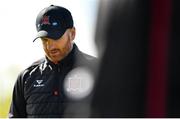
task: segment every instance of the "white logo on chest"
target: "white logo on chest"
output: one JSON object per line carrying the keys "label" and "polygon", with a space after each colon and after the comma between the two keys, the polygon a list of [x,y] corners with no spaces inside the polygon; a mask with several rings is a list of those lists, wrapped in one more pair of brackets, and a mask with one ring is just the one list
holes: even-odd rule
{"label": "white logo on chest", "polygon": [[41,83],[44,81],[42,80],[36,80],[36,83],[38,84],[34,84],[34,87],[43,87],[45,85]]}

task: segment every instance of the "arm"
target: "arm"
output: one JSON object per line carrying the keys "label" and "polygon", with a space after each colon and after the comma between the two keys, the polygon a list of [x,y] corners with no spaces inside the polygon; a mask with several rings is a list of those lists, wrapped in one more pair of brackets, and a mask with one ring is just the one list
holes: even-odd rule
{"label": "arm", "polygon": [[26,103],[24,97],[24,80],[22,75],[21,73],[18,77],[14,87],[12,98],[12,100],[10,108],[9,116],[10,118],[15,117],[15,118],[20,117],[26,117]]}

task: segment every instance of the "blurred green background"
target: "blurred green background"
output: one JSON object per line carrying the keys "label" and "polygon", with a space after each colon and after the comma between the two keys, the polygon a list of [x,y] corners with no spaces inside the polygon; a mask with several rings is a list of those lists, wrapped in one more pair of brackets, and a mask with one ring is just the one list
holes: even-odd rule
{"label": "blurred green background", "polygon": [[11,66],[1,69],[0,70],[0,118],[7,118],[8,116],[9,109],[11,101],[13,88],[14,84],[16,80],[16,78],[22,69],[22,67],[15,65],[11,65]]}

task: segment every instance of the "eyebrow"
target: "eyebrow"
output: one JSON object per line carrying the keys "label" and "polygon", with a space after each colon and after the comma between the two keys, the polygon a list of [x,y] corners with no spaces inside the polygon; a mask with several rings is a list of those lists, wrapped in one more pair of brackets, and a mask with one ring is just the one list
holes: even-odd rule
{"label": "eyebrow", "polygon": [[41,40],[48,40],[48,38],[42,37]]}

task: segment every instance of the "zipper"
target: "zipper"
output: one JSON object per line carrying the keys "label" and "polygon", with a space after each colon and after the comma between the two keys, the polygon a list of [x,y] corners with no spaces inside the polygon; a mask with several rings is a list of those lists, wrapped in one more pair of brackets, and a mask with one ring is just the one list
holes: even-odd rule
{"label": "zipper", "polygon": [[59,66],[58,65],[57,71],[60,72],[61,71]]}
{"label": "zipper", "polygon": [[59,73],[61,70],[61,65],[59,64],[57,64],[56,67],[57,72]]}
{"label": "zipper", "polygon": [[60,95],[59,88],[59,84],[60,78],[59,80],[59,75],[62,75],[60,74],[61,70],[60,65],[56,65],[55,68],[55,73],[54,82],[53,86],[54,84],[53,89],[53,95],[55,96],[59,96]]}

